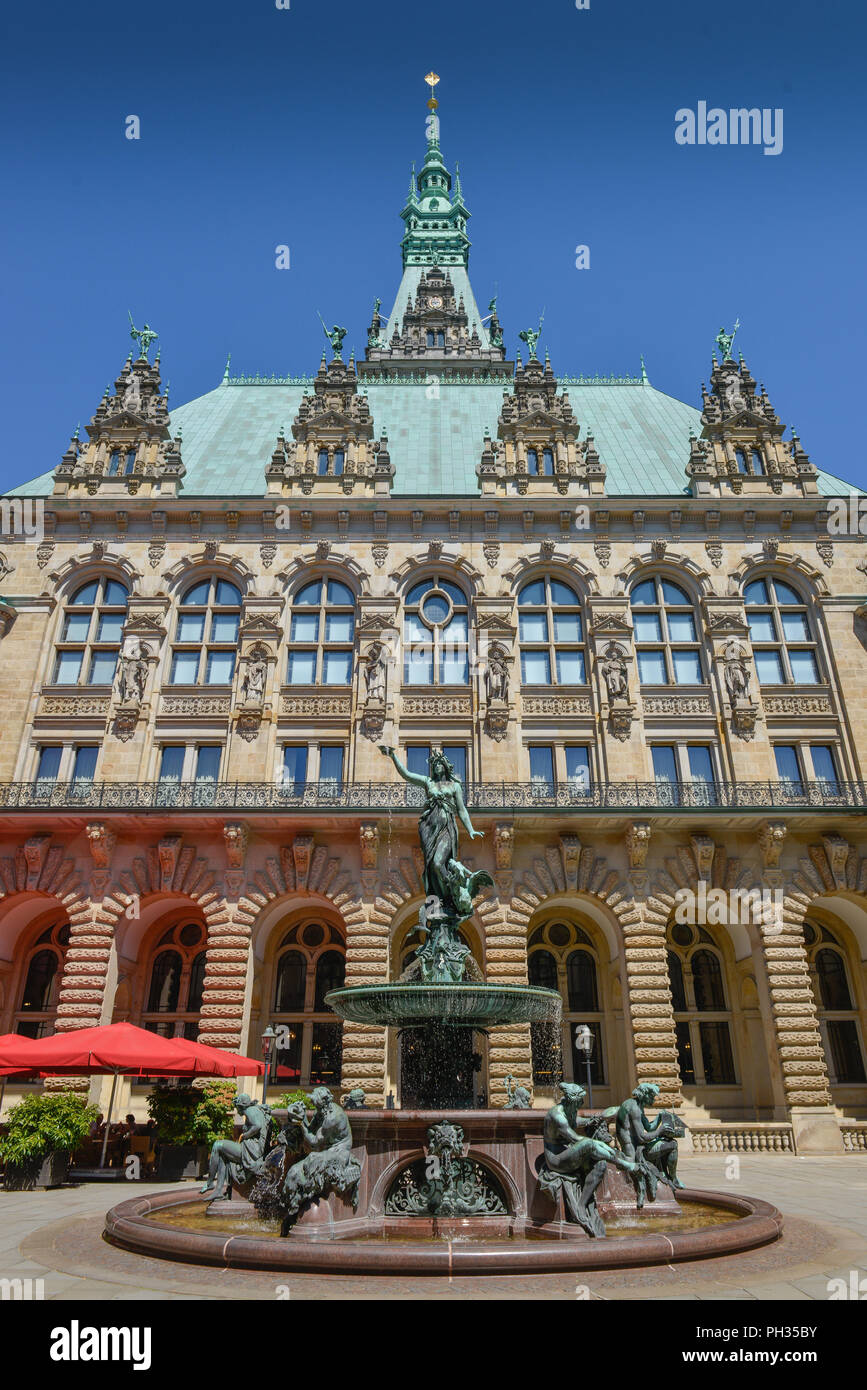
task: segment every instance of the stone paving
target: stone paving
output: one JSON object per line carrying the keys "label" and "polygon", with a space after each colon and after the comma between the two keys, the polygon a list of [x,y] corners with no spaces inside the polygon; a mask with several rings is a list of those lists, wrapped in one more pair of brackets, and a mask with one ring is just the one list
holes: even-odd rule
{"label": "stone paving", "polygon": [[[43,1279],[45,1298],[58,1300],[287,1299],[297,1300],[442,1299],[761,1300],[807,1301],[828,1299],[830,1279],[867,1279],[867,1154],[838,1157],[741,1156],[738,1176],[730,1176],[733,1155],[684,1158],[680,1168],[688,1187],[740,1191],[775,1203],[786,1219],[783,1239],[760,1250],[691,1264],[607,1273],[430,1278],[326,1276],[221,1270],[153,1259],[116,1249],[102,1240],[102,1217],[107,1208],[131,1196],[128,1183],[89,1184],[46,1193],[0,1193],[0,1279]],[[165,1185],[136,1183],[134,1192],[144,1194],[165,1190]]]}

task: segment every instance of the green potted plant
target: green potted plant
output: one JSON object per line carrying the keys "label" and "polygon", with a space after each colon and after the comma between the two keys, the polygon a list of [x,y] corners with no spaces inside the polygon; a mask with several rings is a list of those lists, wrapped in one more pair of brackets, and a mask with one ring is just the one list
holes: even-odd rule
{"label": "green potted plant", "polygon": [[98,1109],[75,1092],[62,1090],[31,1095],[10,1108],[5,1136],[0,1140],[0,1158],[5,1164],[5,1188],[17,1190],[60,1186],[66,1177],[71,1154],[87,1136],[91,1125],[98,1117]]}
{"label": "green potted plant", "polygon": [[216,1139],[231,1137],[235,1122],[234,1105],[236,1087],[234,1081],[207,1081],[201,1086],[172,1088],[158,1087],[151,1092],[147,1102],[149,1114],[156,1124],[157,1154],[157,1179],[161,1181],[176,1181],[183,1178],[203,1176],[206,1171],[211,1148]]}

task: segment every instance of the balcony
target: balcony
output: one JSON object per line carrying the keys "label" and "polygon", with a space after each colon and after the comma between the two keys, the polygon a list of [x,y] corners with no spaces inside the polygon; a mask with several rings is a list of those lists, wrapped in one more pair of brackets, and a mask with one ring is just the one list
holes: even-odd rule
{"label": "balcony", "polygon": [[[91,813],[207,810],[234,813],[315,810],[345,813],[419,810],[424,802],[423,790],[402,782],[344,782],[328,781],[297,783],[241,782],[77,782],[36,782],[0,783],[0,812],[62,811]],[[590,787],[538,781],[471,783],[464,789],[467,806],[473,812],[566,811],[574,814],[616,812],[639,814],[661,811],[720,812],[867,811],[867,784],[860,782],[824,781],[802,782],[772,781],[748,782],[602,782]]]}

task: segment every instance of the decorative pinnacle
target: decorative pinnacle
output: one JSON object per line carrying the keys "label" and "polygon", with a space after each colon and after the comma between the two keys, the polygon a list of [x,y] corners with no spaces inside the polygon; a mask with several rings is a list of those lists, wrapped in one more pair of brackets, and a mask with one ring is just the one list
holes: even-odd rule
{"label": "decorative pinnacle", "polygon": [[642,353],[640,356],[641,372],[641,380],[643,384],[649,384],[649,378],[646,369],[645,360]]}
{"label": "decorative pinnacle", "polygon": [[438,106],[438,102],[434,96],[434,89],[441,79],[435,72],[431,71],[425,76],[424,80],[429,86],[431,91],[431,95],[427,103],[428,109],[432,111],[436,110]]}
{"label": "decorative pinnacle", "polygon": [[229,370],[231,359],[231,353],[229,352],[227,356],[223,377],[223,382],[228,381],[229,377]]}

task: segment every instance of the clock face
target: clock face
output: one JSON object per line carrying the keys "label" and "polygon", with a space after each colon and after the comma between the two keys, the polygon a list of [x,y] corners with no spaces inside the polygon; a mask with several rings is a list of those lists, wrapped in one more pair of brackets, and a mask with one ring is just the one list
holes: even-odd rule
{"label": "clock face", "polygon": [[429,302],[431,307],[435,309],[442,309],[443,301],[441,296],[432,296]]}

